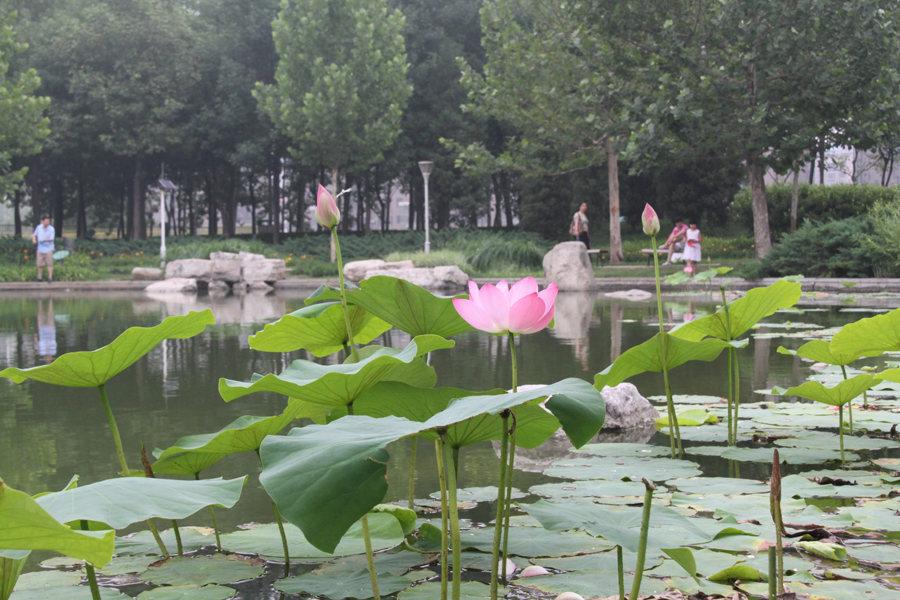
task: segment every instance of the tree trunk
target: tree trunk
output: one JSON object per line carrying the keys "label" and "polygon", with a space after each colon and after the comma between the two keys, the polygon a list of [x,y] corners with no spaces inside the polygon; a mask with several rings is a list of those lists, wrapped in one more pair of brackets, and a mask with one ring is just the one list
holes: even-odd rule
{"label": "tree trunk", "polygon": [[280,244],[281,222],[280,203],[281,187],[281,162],[280,157],[277,157],[273,165],[270,204],[270,211],[272,223],[272,233],[273,231],[272,243],[276,246]]}
{"label": "tree trunk", "polygon": [[816,159],[814,154],[809,166],[808,184],[811,185],[814,183],[814,177],[816,169]]}
{"label": "tree trunk", "polygon": [[792,191],[790,215],[791,223],[790,230],[792,233],[796,231],[798,218],[799,188],[799,165],[795,165],[792,184]]}
{"label": "tree trunk", "polygon": [[216,196],[216,170],[213,168],[210,174],[207,175],[206,182],[206,192],[208,208],[208,236],[213,237],[218,235],[218,210]]}
{"label": "tree trunk", "polygon": [[610,249],[609,254],[611,263],[619,263],[624,262],[624,257],[622,246],[620,214],[620,203],[618,173],[618,157],[611,140],[607,140],[606,145],[608,176],[610,223]]}
{"label": "tree trunk", "polygon": [[257,235],[257,219],[254,174],[251,172],[248,177],[248,189],[251,208],[251,232],[254,237]]}
{"label": "tree trunk", "polygon": [[57,177],[54,181],[54,224],[55,234],[57,238],[63,238],[64,222],[65,185],[63,177]]}
{"label": "tree trunk", "polygon": [[494,219],[492,225],[494,229],[500,229],[502,225],[502,220],[501,201],[502,197],[500,189],[499,175],[496,173],[491,173],[491,179],[493,191],[493,197]]}
{"label": "tree trunk", "polygon": [[414,230],[415,228],[416,209],[415,206],[415,184],[414,177],[410,177],[409,184],[408,214],[408,230]]}
{"label": "tree trunk", "polygon": [[225,183],[228,187],[227,191],[224,195],[223,213],[223,234],[226,239],[232,238],[236,233],[236,197],[237,177],[235,171],[235,167],[229,165],[228,170],[227,179]]}
{"label": "tree trunk", "polygon": [[760,162],[758,153],[752,153],[747,158],[747,164],[750,182],[756,253],[758,258],[762,258],[767,255],[771,247],[771,241],[769,228],[767,198],[765,183],[765,168]]}
{"label": "tree trunk", "polygon": [[144,160],[142,156],[136,156],[135,161],[132,195],[133,213],[133,234],[131,239],[145,240],[147,237],[145,201],[145,190],[143,182],[144,168]]}
{"label": "tree trunk", "polygon": [[84,185],[84,177],[82,175],[78,177],[77,184],[77,204],[76,227],[76,236],[80,239],[86,238],[87,227],[86,220],[85,192]]}
{"label": "tree trunk", "polygon": [[[296,221],[296,231],[301,234],[305,229],[305,203],[307,184],[305,177],[298,187]],[[309,186],[312,190],[312,184],[310,181]]]}
{"label": "tree trunk", "polygon": [[826,168],[825,165],[825,151],[824,147],[819,150],[819,185],[824,185],[825,173]]}
{"label": "tree trunk", "polygon": [[22,189],[17,189],[13,196],[14,218],[14,238],[22,238],[22,224],[20,207],[22,199]]}
{"label": "tree trunk", "polygon": [[130,206],[130,200],[127,199],[130,197],[130,184],[126,177],[123,182],[122,193],[120,197],[119,216],[117,235],[118,239],[127,238],[126,220],[126,214],[127,206]]}
{"label": "tree trunk", "polygon": [[509,176],[507,172],[501,172],[500,177],[501,188],[504,204],[504,209],[506,220],[507,229],[513,225],[513,210]]}
{"label": "tree trunk", "polygon": [[188,209],[188,230],[190,236],[196,236],[197,232],[195,210],[195,200],[194,177],[192,172],[188,179],[187,187]]}
{"label": "tree trunk", "polygon": [[889,169],[887,173],[887,178],[885,179],[883,184],[885,187],[890,186],[892,175],[894,160],[894,149],[892,148],[889,154]]}
{"label": "tree trunk", "polygon": [[30,185],[30,196],[32,211],[32,229],[40,223],[42,215],[41,198],[41,189],[38,174],[38,164],[36,160],[35,163],[29,173]]}

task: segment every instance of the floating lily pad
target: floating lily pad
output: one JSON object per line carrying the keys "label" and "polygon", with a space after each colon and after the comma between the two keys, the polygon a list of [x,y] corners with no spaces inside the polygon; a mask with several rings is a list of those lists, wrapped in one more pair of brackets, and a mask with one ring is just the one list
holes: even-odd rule
{"label": "floating lily pad", "polygon": [[[817,431],[808,433],[799,437],[776,440],[774,443],[779,446],[812,449],[832,449],[839,448],[839,435],[830,433]],[[875,450],[883,448],[895,448],[900,447],[900,442],[888,439],[844,435],[844,447],[848,450]]]}
{"label": "floating lily pad", "polygon": [[[31,590],[16,591],[10,596],[10,600],[92,600],[92,596],[90,588],[85,585],[81,586],[60,587]],[[127,600],[130,598],[113,588],[103,587],[99,587],[101,600]]]}
{"label": "floating lily pad", "polygon": [[147,570],[148,566],[159,559],[155,556],[124,556],[114,558],[110,563],[97,571],[103,575],[108,576],[119,575],[131,573],[141,573]]}
{"label": "floating lily pad", "polygon": [[894,545],[888,544],[876,544],[872,545],[846,547],[847,552],[855,558],[875,562],[890,564],[896,564],[900,563],[900,548]]}
{"label": "floating lily pad", "polygon": [[702,474],[697,464],[690,461],[666,458],[639,459],[630,457],[620,458],[584,457],[586,458],[568,459],[556,462],[543,473],[553,477],[582,480],[587,479],[597,479],[620,480],[627,478],[633,481],[639,481],[644,477],[656,481],[664,481],[668,479],[696,477]]}
{"label": "floating lily pad", "polygon": [[[613,544],[605,540],[593,537],[583,532],[569,532],[557,533],[538,528],[524,527],[516,527],[509,530],[508,550],[510,554],[527,557],[537,557],[541,556],[558,557],[600,552],[612,548]],[[480,529],[461,531],[461,544],[464,549],[469,548],[485,552],[491,552],[493,545],[494,527],[488,527]]]}
{"label": "floating lily pad", "polygon": [[[470,503],[474,505],[476,503],[496,500],[498,491],[497,486],[488,486],[484,487],[478,487],[461,489],[457,491],[457,499],[459,503]],[[513,487],[512,498],[523,498],[526,494]],[[435,499],[440,500],[440,491],[431,493],[430,497]]]}
{"label": "floating lily pad", "polygon": [[735,580],[750,581],[763,581],[768,580],[766,576],[758,570],[746,564],[739,564],[724,569],[709,576],[708,579],[715,582],[722,582]]}
{"label": "floating lily pad", "polygon": [[[433,600],[436,598],[440,598],[441,586],[440,582],[434,581],[429,581],[404,590],[398,596],[398,600]],[[461,582],[460,589],[460,600],[486,600],[490,598],[490,586],[478,582],[471,581],[467,582]],[[508,588],[499,588],[498,593],[499,598],[505,596],[508,592]]]}
{"label": "floating lily pad", "polygon": [[216,554],[209,557],[204,556],[188,557],[177,556],[169,559],[159,566],[152,566],[140,576],[144,581],[157,585],[181,585],[192,584],[200,586],[217,583],[229,583],[253,579],[262,576],[264,569],[260,561],[251,562],[235,556],[226,556],[222,554]]}
{"label": "floating lily pad", "polygon": [[[376,569],[377,573],[384,573],[396,576],[401,576],[414,566],[422,565],[428,562],[426,555],[414,552],[404,551],[396,553],[381,552],[374,555]],[[341,572],[352,572],[367,569],[367,560],[365,556],[358,555],[345,557],[319,565],[316,569],[316,573]]]}
{"label": "floating lily pad", "polygon": [[[115,542],[115,550],[117,554],[127,556],[140,556],[148,554],[158,555],[160,550],[150,531],[142,531],[126,537],[116,537]],[[179,527],[184,551],[189,552],[195,551],[205,546],[215,545],[216,541],[212,529],[201,528]],[[160,531],[161,538],[168,549],[176,548],[176,542],[173,530]]]}
{"label": "floating lily pad", "polygon": [[854,581],[839,581],[818,581],[814,583],[789,582],[785,584],[788,589],[811,600],[896,600],[898,594],[897,590],[885,588],[873,581],[864,582]]}
{"label": "floating lily pad", "polygon": [[[721,396],[703,395],[673,395],[673,402],[676,404],[716,404],[722,402],[723,398]],[[648,399],[657,402],[666,402],[666,396],[649,396]]]}
{"label": "floating lily pad", "polygon": [[[518,580],[517,583],[531,587],[553,594],[559,594],[565,592],[574,592],[587,598],[611,596],[619,591],[617,578],[613,572],[605,571],[574,571],[568,573],[531,577],[526,580]],[[666,590],[666,584],[661,580],[650,577],[644,577],[641,582],[640,595],[648,595],[660,593]],[[633,574],[624,574],[625,590],[630,590],[634,579]]]}
{"label": "floating lily pad", "polygon": [[[751,462],[771,463],[773,456],[773,451],[769,448],[749,448],[733,447],[724,449],[720,447],[706,446],[684,448],[687,454],[699,454],[709,456],[719,456],[724,459]],[[839,450],[806,449],[802,448],[784,448],[779,450],[781,460],[790,464],[820,464],[830,460],[835,461],[841,461],[841,455]],[[859,456],[851,452],[845,452],[846,460],[857,460]]]}
{"label": "floating lily pad", "polygon": [[665,485],[675,488],[684,493],[705,495],[710,494],[723,494],[728,495],[769,493],[769,486],[760,481],[736,478],[716,477],[698,477],[698,478],[666,480]]}
{"label": "floating lily pad", "polygon": [[233,597],[236,593],[235,589],[223,586],[211,585],[202,586],[196,585],[178,585],[176,586],[164,586],[143,592],[136,597],[139,600],[225,600]]}
{"label": "floating lily pad", "polygon": [[646,489],[642,482],[634,482],[599,480],[586,480],[562,483],[544,484],[533,486],[529,489],[529,493],[551,498],[582,497],[603,498],[607,497],[617,499],[624,497],[642,497]]}
{"label": "floating lily pad", "polygon": [[[742,561],[742,557],[725,552],[718,552],[706,549],[692,549],[697,566],[698,573],[705,576],[722,571]],[[661,565],[653,569],[647,574],[658,577],[683,577],[686,571],[673,560],[664,560]],[[645,565],[645,569],[650,568]]]}
{"label": "floating lily pad", "polygon": [[666,456],[670,454],[670,448],[662,446],[652,446],[647,444],[633,443],[603,443],[587,444],[574,452],[600,456],[625,457],[632,457],[645,458]]}
{"label": "floating lily pad", "polygon": [[51,588],[71,586],[76,586],[80,584],[84,573],[80,571],[46,570],[22,574],[18,579],[15,586],[15,591],[28,590],[41,590]]}
{"label": "floating lily pad", "polygon": [[[530,563],[544,567],[567,571],[600,571],[612,573],[617,573],[618,567],[617,553],[613,550],[602,553],[561,558],[531,558]],[[656,568],[663,563],[663,554],[656,549],[648,548],[645,563],[645,570]],[[637,554],[623,550],[623,565],[626,571],[636,569]]]}
{"label": "floating lily pad", "polygon": [[[361,600],[373,597],[372,584],[368,570],[361,570],[352,573],[344,572],[336,572],[320,574],[316,573],[308,573],[299,577],[285,579],[275,583],[275,589],[284,593],[293,594],[307,593],[314,596],[319,595],[326,596],[331,599],[338,600],[345,598],[353,598]],[[380,595],[389,595],[400,591],[410,586],[412,582],[404,578],[390,575],[378,574],[378,581]]]}

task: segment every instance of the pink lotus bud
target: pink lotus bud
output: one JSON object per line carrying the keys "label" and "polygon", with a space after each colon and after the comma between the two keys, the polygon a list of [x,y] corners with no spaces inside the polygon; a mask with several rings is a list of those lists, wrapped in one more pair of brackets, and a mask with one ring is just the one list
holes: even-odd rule
{"label": "pink lotus bud", "polygon": [[522,570],[519,578],[524,578],[537,576],[548,575],[549,571],[541,566],[535,565],[531,565]]}
{"label": "pink lotus bud", "polygon": [[341,214],[334,199],[328,191],[319,183],[318,189],[317,200],[315,212],[315,218],[318,224],[328,229],[332,229],[340,223]]}
{"label": "pink lotus bud", "polygon": [[646,235],[656,235],[660,230],[660,225],[658,216],[654,209],[647,203],[641,217],[643,226],[643,230]]}

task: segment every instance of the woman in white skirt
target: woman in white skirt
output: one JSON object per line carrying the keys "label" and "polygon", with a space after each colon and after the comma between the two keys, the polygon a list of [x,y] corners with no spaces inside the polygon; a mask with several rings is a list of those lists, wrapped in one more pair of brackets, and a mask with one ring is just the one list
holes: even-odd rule
{"label": "woman in white skirt", "polygon": [[686,242],[683,257],[687,264],[684,270],[692,276],[695,274],[696,269],[695,264],[699,264],[701,260],[701,251],[702,235],[695,220],[691,220],[688,231],[686,233]]}

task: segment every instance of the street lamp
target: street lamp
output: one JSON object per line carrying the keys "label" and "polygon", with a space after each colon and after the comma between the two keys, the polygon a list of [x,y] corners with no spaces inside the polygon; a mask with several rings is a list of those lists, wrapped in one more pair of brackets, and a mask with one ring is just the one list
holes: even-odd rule
{"label": "street lamp", "polygon": [[423,176],[425,184],[424,191],[425,238],[424,251],[428,255],[430,252],[430,239],[429,235],[430,231],[429,206],[429,177],[435,164],[431,161],[420,161],[418,164]]}
{"label": "street lamp", "polygon": [[161,231],[160,256],[161,260],[160,267],[165,268],[166,247],[165,238],[167,220],[166,209],[166,195],[167,191],[174,192],[177,188],[172,182],[166,179],[159,179],[160,189],[160,201],[159,216]]}

